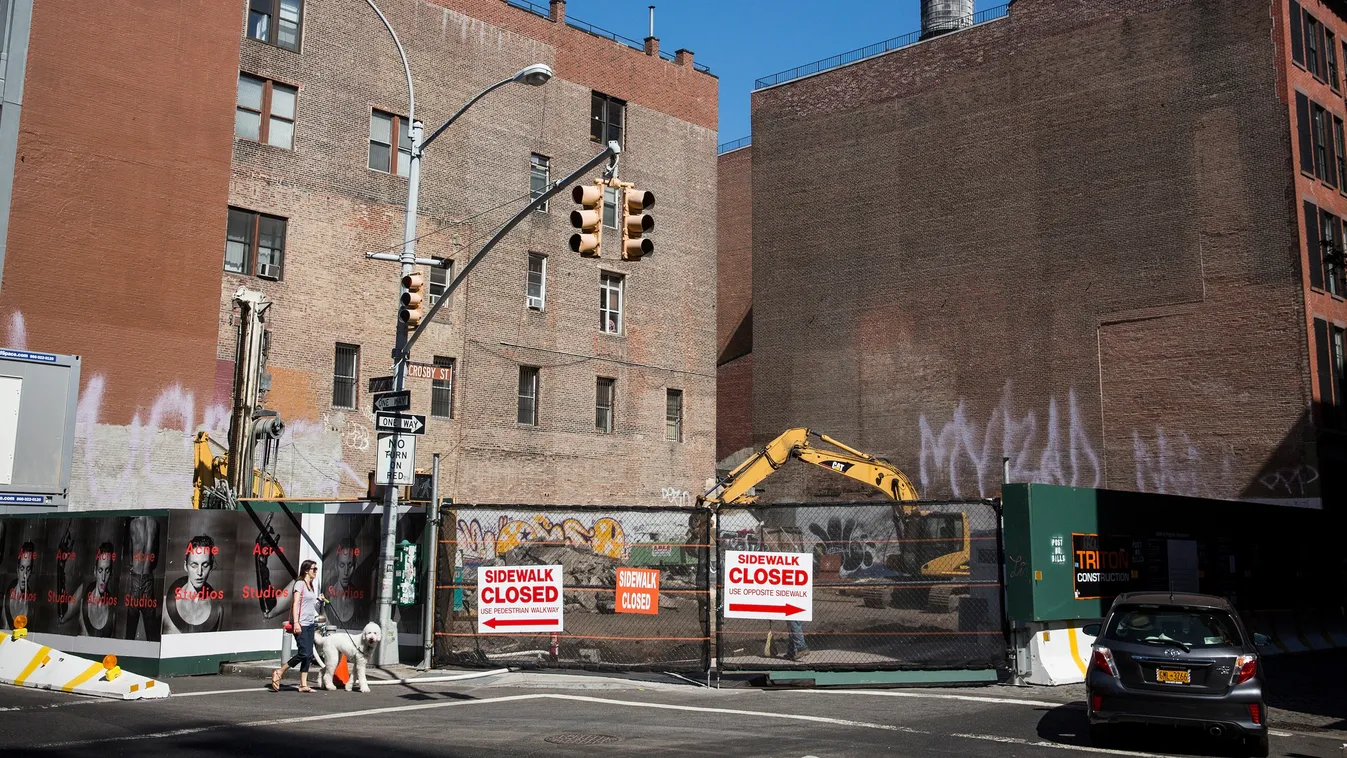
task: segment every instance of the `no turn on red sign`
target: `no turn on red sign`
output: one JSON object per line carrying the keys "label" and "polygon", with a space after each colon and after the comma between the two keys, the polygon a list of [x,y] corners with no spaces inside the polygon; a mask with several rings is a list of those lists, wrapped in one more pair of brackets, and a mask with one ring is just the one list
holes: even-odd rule
{"label": "no turn on red sign", "polygon": [[563,630],[563,567],[558,565],[511,567],[479,567],[477,574],[477,629],[479,633],[508,633]]}
{"label": "no turn on red sign", "polygon": [[812,621],[812,589],[813,555],[809,553],[787,553],[726,551],[725,556],[725,617],[733,618]]}

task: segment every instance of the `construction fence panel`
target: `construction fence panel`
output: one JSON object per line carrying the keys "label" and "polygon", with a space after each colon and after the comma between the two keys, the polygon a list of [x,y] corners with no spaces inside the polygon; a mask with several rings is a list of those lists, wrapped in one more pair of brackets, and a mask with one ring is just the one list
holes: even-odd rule
{"label": "construction fence panel", "polygon": [[[1000,669],[1006,665],[1007,649],[1002,601],[1000,518],[995,501],[901,503],[879,502],[752,505],[721,508],[717,514],[718,663],[722,670],[837,670]],[[810,554],[813,566],[811,621],[726,618],[725,578],[732,567],[725,564],[726,551],[760,551]]]}
{"label": "construction fence panel", "polygon": [[[711,655],[709,574],[711,512],[706,508],[637,507],[457,505],[444,509],[436,581],[435,664],[492,667],[500,666],[701,672],[708,670]],[[522,567],[560,564],[563,568],[563,629],[558,632],[479,633],[478,572],[491,567]],[[623,568],[654,569],[659,577],[657,606],[644,613],[620,612],[616,605],[617,574]]]}

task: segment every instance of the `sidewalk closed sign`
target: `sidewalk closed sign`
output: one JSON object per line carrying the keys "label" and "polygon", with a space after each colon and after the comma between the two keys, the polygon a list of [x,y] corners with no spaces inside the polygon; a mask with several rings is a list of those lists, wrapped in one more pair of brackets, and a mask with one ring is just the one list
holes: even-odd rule
{"label": "sidewalk closed sign", "polygon": [[733,618],[812,621],[812,589],[813,553],[787,553],[726,551],[725,556],[725,618]]}
{"label": "sidewalk closed sign", "polygon": [[477,573],[477,629],[479,633],[509,633],[563,630],[563,567],[559,565],[506,567],[479,567]]}
{"label": "sidewalk closed sign", "polygon": [[660,572],[656,569],[620,568],[617,571],[615,611],[621,613],[658,614],[659,586]]}

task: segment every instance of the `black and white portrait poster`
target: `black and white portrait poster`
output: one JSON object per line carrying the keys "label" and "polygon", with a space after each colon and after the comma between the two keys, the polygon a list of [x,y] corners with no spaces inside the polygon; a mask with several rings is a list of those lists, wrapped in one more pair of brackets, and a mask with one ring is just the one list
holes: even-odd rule
{"label": "black and white portrait poster", "polygon": [[185,511],[172,513],[169,518],[169,559],[164,596],[163,630],[166,635],[279,627],[290,606],[290,590],[298,570],[299,530],[284,513],[233,511]]}

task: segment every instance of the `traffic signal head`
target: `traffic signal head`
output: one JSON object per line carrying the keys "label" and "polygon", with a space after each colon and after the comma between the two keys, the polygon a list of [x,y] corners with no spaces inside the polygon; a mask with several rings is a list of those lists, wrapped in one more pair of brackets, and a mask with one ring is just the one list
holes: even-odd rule
{"label": "traffic signal head", "polygon": [[424,315],[422,306],[424,298],[423,293],[425,278],[418,270],[402,276],[402,292],[400,302],[399,319],[409,327],[413,328],[419,325]]}
{"label": "traffic signal head", "polygon": [[602,239],[602,208],[604,189],[601,184],[577,185],[572,191],[572,196],[575,202],[581,205],[580,209],[571,211],[571,224],[580,231],[570,237],[570,246],[572,250],[588,257],[599,257]]}
{"label": "traffic signal head", "polygon": [[654,205],[655,199],[653,192],[638,190],[627,186],[624,192],[624,199],[622,205],[622,259],[627,260],[637,260],[653,252],[653,241],[644,236],[654,229],[654,217],[647,212]]}

